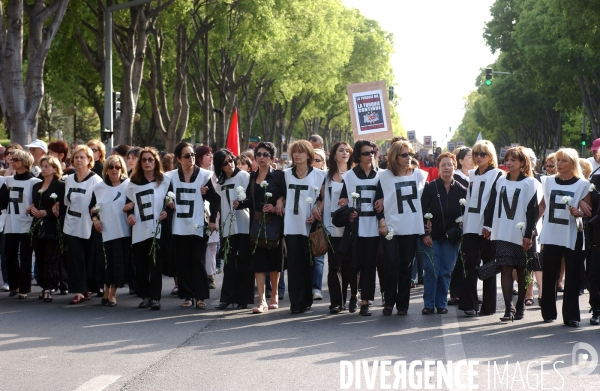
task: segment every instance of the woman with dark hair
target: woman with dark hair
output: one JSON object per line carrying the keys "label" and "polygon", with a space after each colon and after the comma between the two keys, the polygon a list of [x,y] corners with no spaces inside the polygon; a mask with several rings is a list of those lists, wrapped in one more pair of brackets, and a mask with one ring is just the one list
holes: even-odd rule
{"label": "woman with dark hair", "polygon": [[217,191],[220,197],[220,208],[222,219],[221,230],[221,247],[224,251],[228,250],[225,259],[223,283],[221,292],[220,303],[216,308],[222,310],[237,302],[237,309],[245,309],[254,302],[254,275],[250,269],[250,259],[249,255],[251,250],[249,231],[250,216],[247,209],[239,210],[233,210],[233,200],[243,201],[246,197],[245,191],[248,186],[250,176],[247,172],[235,167],[234,156],[230,150],[222,149],[215,153],[214,160],[215,174],[218,180]]}
{"label": "woman with dark hair", "polygon": [[249,173],[252,172],[252,163],[250,159],[248,157],[244,155],[239,155],[241,156],[235,157],[235,161],[236,167],[237,167],[241,170],[245,171]]}
{"label": "woman with dark hair", "polygon": [[111,155],[104,161],[103,176],[104,180],[93,187],[93,195],[92,202],[95,206],[92,210],[92,219],[94,228],[101,236],[102,244],[95,247],[95,256],[98,263],[97,268],[98,283],[104,285],[104,293],[101,304],[113,307],[117,305],[116,298],[116,289],[123,287],[126,280],[131,244],[131,230],[127,223],[127,215],[122,211],[126,203],[126,194],[129,181],[127,177],[127,169],[124,159],[119,155]]}
{"label": "woman with dark hair", "polygon": [[[498,179],[490,197],[485,213],[485,218],[483,232],[484,237],[495,242],[496,253],[495,258],[497,263],[501,268],[501,284],[505,305],[505,313],[500,321],[519,320],[523,319],[525,310],[526,274],[530,272],[535,254],[535,248],[533,242],[539,210],[538,205],[542,195],[540,183],[534,178],[530,160],[521,147],[507,149],[504,160],[508,173]],[[512,301],[513,275],[513,270],[517,271],[518,291],[518,297],[515,308]]]}
{"label": "woman with dark hair", "polygon": [[138,295],[144,299],[137,307],[142,308],[151,308],[158,311],[161,307],[162,273],[163,242],[167,240],[161,231],[159,226],[167,217],[166,207],[175,208],[173,194],[167,201],[171,178],[163,174],[158,152],[153,147],[145,147],[141,152],[127,188],[127,198],[124,210],[128,213],[127,220],[132,229],[132,255],[135,265],[137,281]]}
{"label": "woman with dark hair", "polygon": [[48,147],[48,155],[53,156],[57,158],[61,164],[63,175],[68,175],[73,173],[76,171],[72,166],[67,170],[66,160],[68,159],[68,145],[64,141],[60,140],[49,142]]}
{"label": "woman with dark hair", "polygon": [[[57,283],[59,279],[57,275],[59,265],[61,248],[57,236],[57,220],[61,217],[55,215],[52,210],[54,205],[58,204],[61,211],[60,204],[64,199],[65,191],[65,183],[61,181],[62,173],[61,164],[58,159],[52,156],[43,156],[40,161],[42,182],[35,183],[32,190],[32,204],[27,208],[26,212],[35,216],[34,222],[40,220],[33,234],[34,248],[36,259],[41,265],[39,274],[43,290],[42,295],[44,302],[52,302],[52,291],[58,288]],[[62,226],[58,220],[58,227]]]}
{"label": "woman with dark hair", "polygon": [[[489,200],[491,192],[502,173],[497,167],[497,155],[493,143],[487,140],[480,140],[473,147],[472,154],[475,159],[478,168],[469,171],[469,186],[467,194],[463,224],[463,248],[465,262],[466,274],[459,296],[458,306],[468,317],[477,315],[479,307],[477,293],[477,286],[478,276],[477,269],[481,263],[485,264],[493,261],[495,257],[495,251],[494,242],[487,241],[482,235],[484,216],[484,212]],[[487,278],[483,283],[483,298],[479,315],[493,315],[496,310],[496,297],[497,293],[496,278]]]}
{"label": "woman with dark hair", "polygon": [[126,144],[121,144],[112,148],[111,154],[114,155],[118,155],[125,159],[127,155],[127,153],[131,148],[132,147]]}
{"label": "woman with dark hair", "polygon": [[126,156],[126,160],[128,176],[131,177],[132,172],[136,165],[142,148],[138,147],[131,147],[127,152]]}
{"label": "woman with dark hair", "polygon": [[[373,255],[374,249],[378,248],[380,240],[376,213],[374,205],[377,186],[379,180],[374,162],[374,156],[378,149],[373,142],[366,140],[358,140],[355,144],[353,150],[353,161],[359,163],[354,168],[346,172],[343,177],[344,184],[340,196],[340,206],[352,206],[353,211],[350,215],[349,222],[353,224],[352,239],[353,244],[352,255],[352,267],[357,268],[360,273],[360,285],[362,302],[360,312],[362,316],[371,316],[369,301],[374,301],[376,278],[376,259]],[[357,308],[356,298],[350,298],[349,312],[355,312]]]}
{"label": "woman with dark hair", "polygon": [[337,314],[346,308],[347,289],[350,284],[351,296],[357,303],[358,283],[357,270],[351,267],[351,260],[347,257],[341,255],[338,250],[344,233],[344,227],[338,228],[333,225],[332,218],[333,213],[340,208],[340,196],[343,186],[343,175],[352,168],[352,148],[345,142],[337,142],[332,146],[329,157],[329,170],[321,191],[321,201],[317,206],[313,214],[317,220],[322,221],[329,234],[330,247],[328,251],[328,261],[329,267],[327,281],[330,294],[330,313]]}
{"label": "woman with dark hair", "polygon": [[32,201],[32,189],[35,184],[42,181],[31,174],[31,169],[34,159],[30,153],[19,149],[14,149],[11,156],[11,167],[14,171],[14,176],[6,177],[5,182],[0,189],[0,210],[7,209],[7,216],[4,229],[5,235],[5,250],[7,261],[8,280],[10,292],[9,297],[13,297],[18,295],[19,299],[26,299],[31,289],[32,255],[31,239],[28,234],[33,218],[26,212]]}
{"label": "woman with dark hair", "polygon": [[[211,211],[208,227],[211,233],[217,230],[216,219],[219,208],[219,199],[211,180],[213,173],[195,165],[195,155],[192,145],[186,142],[181,142],[175,148],[174,152],[179,168],[166,174],[171,178],[171,186],[176,196],[172,227],[172,238],[171,243],[172,253],[177,263],[178,297],[183,300],[183,307],[189,308],[195,304],[196,308],[202,309],[206,308],[205,300],[210,297],[208,282],[204,263],[208,238],[205,233],[205,200],[209,202]],[[201,188],[208,187],[206,194],[202,195]]]}
{"label": "woman with dark hair", "polygon": [[92,150],[86,145],[78,145],[72,152],[71,159],[77,172],[67,176],[65,180],[65,203],[67,210],[64,219],[64,225],[65,243],[68,249],[67,253],[68,259],[68,276],[70,291],[76,293],[70,304],[78,304],[91,299],[91,294],[88,290],[88,284],[90,289],[95,282],[93,279],[88,282],[93,223],[90,216],[92,193],[93,186],[101,182],[102,178],[92,171],[94,163]]}
{"label": "woman with dark hair", "polygon": [[[251,243],[252,249],[250,257],[250,264],[255,276],[258,294],[259,305],[252,310],[256,314],[266,312],[270,309],[278,309],[278,295],[274,294],[278,285],[280,272],[283,271],[283,257],[281,243],[281,237],[283,229],[283,202],[286,191],[286,185],[283,172],[276,170],[271,167],[276,151],[275,146],[269,142],[260,142],[255,149],[255,153],[258,169],[250,174],[249,184],[246,190],[246,200],[239,202],[233,200],[233,206],[236,210],[250,208],[250,232],[260,232],[264,234],[266,227],[259,231],[263,221],[277,233],[277,241],[270,242],[256,238],[257,243]],[[265,295],[266,285],[266,273],[270,273],[271,284],[274,288],[269,304],[267,304]],[[265,197],[268,192],[270,197]]]}

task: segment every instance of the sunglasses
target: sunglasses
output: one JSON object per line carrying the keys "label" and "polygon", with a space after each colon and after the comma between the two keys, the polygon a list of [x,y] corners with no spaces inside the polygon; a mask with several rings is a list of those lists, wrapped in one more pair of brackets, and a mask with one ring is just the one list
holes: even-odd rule
{"label": "sunglasses", "polygon": [[254,155],[257,157],[261,157],[268,158],[272,156],[267,152],[258,152]]}
{"label": "sunglasses", "polygon": [[22,159],[18,158],[14,158],[13,157],[12,162],[22,162]]}
{"label": "sunglasses", "polygon": [[374,152],[376,151],[373,150],[369,151],[361,152],[361,155],[364,156],[374,155],[376,153]]}
{"label": "sunglasses", "polygon": [[314,159],[314,163],[315,162],[319,163],[323,161],[322,159]]}
{"label": "sunglasses", "polygon": [[94,148],[91,149],[93,153],[95,153],[99,151],[98,149],[92,149]]}
{"label": "sunglasses", "polygon": [[187,154],[182,156],[182,158],[189,159],[194,157],[197,155],[194,153],[189,153]]}
{"label": "sunglasses", "polygon": [[8,156],[13,154],[12,150],[11,152],[5,152],[5,156],[6,154]]}
{"label": "sunglasses", "polygon": [[233,159],[229,158],[230,159],[225,160],[222,164],[223,167],[231,164],[232,162],[233,164]]}
{"label": "sunglasses", "polygon": [[416,155],[414,153],[409,152],[405,153],[399,154],[400,157],[405,158],[410,157],[408,156],[413,157]]}
{"label": "sunglasses", "polygon": [[109,165],[108,168],[109,170],[118,169],[116,170],[121,170],[122,168],[121,166],[111,165]]}
{"label": "sunglasses", "polygon": [[153,158],[143,158],[141,159],[142,163],[152,163],[156,160]]}
{"label": "sunglasses", "polygon": [[484,158],[488,156],[489,155],[485,152],[473,152],[472,154],[475,158],[479,157]]}

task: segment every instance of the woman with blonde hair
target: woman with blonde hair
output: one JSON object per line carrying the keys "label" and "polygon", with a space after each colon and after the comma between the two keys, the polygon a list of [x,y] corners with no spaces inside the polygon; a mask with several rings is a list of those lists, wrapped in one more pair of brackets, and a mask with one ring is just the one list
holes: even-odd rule
{"label": "woman with blonde hair", "polygon": [[[312,295],[314,300],[323,300],[322,291],[322,283],[324,264],[324,255],[317,256],[313,255],[313,261],[314,265],[313,270]],[[312,167],[321,170],[327,170],[326,158],[325,151],[319,148],[314,148],[314,157]]]}
{"label": "woman with blonde hair", "polygon": [[[498,179],[490,197],[485,213],[485,219],[483,233],[485,238],[494,242],[496,250],[496,261],[501,267],[501,282],[503,295],[505,303],[505,313],[500,321],[519,320],[523,319],[525,310],[526,280],[536,260],[535,233],[539,210],[538,206],[542,196],[540,183],[534,177],[530,159],[522,147],[508,149],[503,160],[508,170],[507,175]],[[513,270],[516,270],[518,285],[518,297],[515,308],[512,302]]]}
{"label": "woman with blonde hair", "polygon": [[5,250],[7,261],[8,280],[10,292],[9,297],[19,296],[19,299],[26,299],[31,289],[32,254],[31,239],[28,234],[32,221],[32,216],[27,213],[27,209],[32,201],[32,189],[35,184],[42,181],[31,174],[31,168],[34,160],[32,155],[28,152],[18,149],[12,151],[11,162],[11,168],[15,172],[14,176],[6,177],[5,182],[0,189],[0,210],[8,209],[4,228],[5,236]]}
{"label": "woman with blonde hair", "polygon": [[26,212],[33,215],[36,228],[32,233],[34,249],[37,261],[42,265],[39,271],[40,285],[43,289],[42,298],[45,302],[52,302],[52,291],[57,289],[58,278],[57,273],[62,250],[57,228],[62,227],[59,212],[56,216],[52,209],[56,205],[59,211],[65,211],[60,206],[64,200],[65,190],[65,183],[60,180],[62,176],[62,166],[60,160],[52,156],[46,155],[40,161],[42,182],[35,183],[32,190],[32,202]]}
{"label": "woman with blonde hair", "polygon": [[103,164],[105,160],[106,154],[106,149],[104,144],[99,140],[93,139],[87,142],[87,146],[90,148],[93,153],[94,165],[92,169],[97,175],[102,176],[103,168]]}
{"label": "woman with blonde hair", "polygon": [[[92,240],[91,238],[93,227],[90,212],[93,186],[102,181],[102,178],[92,171],[94,164],[93,151],[86,145],[79,145],[72,151],[71,160],[76,172],[66,177],[65,181],[65,198],[64,202],[67,209],[64,219],[64,226],[65,242],[69,250],[67,253],[69,262],[68,273],[70,291],[76,293],[70,304],[78,304],[91,299],[91,293],[88,289],[88,271]],[[96,284],[92,279],[89,285]]]}
{"label": "woman with blonde hair", "polygon": [[554,175],[557,173],[556,168],[556,157],[555,153],[550,153],[552,154],[547,155],[545,160],[544,169],[547,175]]}
{"label": "woman with blonde hair", "polygon": [[[458,294],[458,308],[468,316],[475,316],[478,312],[477,282],[478,278],[477,269],[481,263],[485,264],[493,261],[495,257],[494,242],[486,241],[482,234],[484,219],[484,212],[493,189],[502,173],[498,168],[495,146],[489,140],[480,140],[472,147],[472,155],[478,168],[469,170],[469,187],[467,192],[466,203],[464,207],[463,234],[463,249],[465,262],[466,276],[463,282],[461,290]],[[483,298],[481,307],[479,315],[493,315],[496,310],[496,277],[483,280]]]}
{"label": "woman with blonde hair", "polygon": [[13,176],[15,173],[10,164],[11,162],[11,157],[14,151],[17,150],[23,150],[22,146],[20,144],[16,143],[8,146],[5,151],[5,155],[6,163],[10,166],[5,170],[3,175],[6,177],[11,176]]}
{"label": "woman with blonde hair", "polygon": [[127,167],[123,158],[119,155],[111,155],[105,160],[103,170],[103,181],[98,183],[93,188],[92,207],[92,219],[94,228],[101,236],[101,245],[95,247],[95,256],[97,264],[97,275],[98,283],[104,285],[104,291],[101,304],[111,307],[116,306],[116,289],[124,286],[126,279],[131,243],[131,230],[127,223],[127,215],[122,211],[126,203],[126,193],[129,182],[127,174]]}
{"label": "woman with blonde hair", "polygon": [[571,148],[562,148],[556,153],[557,175],[542,177],[542,186],[544,198],[540,205],[540,213],[544,213],[543,222],[543,229],[540,236],[540,243],[544,246],[542,251],[543,263],[543,279],[544,293],[542,299],[542,317],[546,323],[552,322],[557,318],[556,297],[557,278],[560,270],[561,258],[565,259],[565,282],[563,298],[562,314],[564,324],[573,327],[578,327],[580,319],[579,302],[579,290],[581,269],[583,265],[580,255],[583,245],[583,234],[578,229],[577,219],[586,215],[591,216],[591,196],[589,190],[589,182],[583,178],[578,161],[577,151]]}

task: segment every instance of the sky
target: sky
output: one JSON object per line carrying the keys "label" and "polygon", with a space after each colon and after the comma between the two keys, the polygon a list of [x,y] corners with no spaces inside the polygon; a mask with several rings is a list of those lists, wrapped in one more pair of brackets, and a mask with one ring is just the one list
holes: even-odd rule
{"label": "sky", "polygon": [[495,0],[459,0],[455,1],[439,0],[344,0],[344,4],[349,8],[358,8],[365,17],[378,21],[383,30],[393,33],[395,52],[391,60],[395,75],[395,95],[401,99],[397,110],[405,130],[415,130],[417,139],[423,142],[423,136],[432,136],[439,146],[444,146],[451,136],[448,129],[452,127],[452,135],[460,124],[464,113],[464,98],[472,91],[476,89],[475,82],[481,69],[494,62],[497,55],[493,55],[485,44],[482,36],[485,22],[491,19],[489,9]]}

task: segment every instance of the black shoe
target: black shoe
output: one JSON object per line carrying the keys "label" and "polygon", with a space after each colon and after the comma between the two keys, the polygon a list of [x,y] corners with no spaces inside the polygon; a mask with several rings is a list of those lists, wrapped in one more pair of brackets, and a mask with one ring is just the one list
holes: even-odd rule
{"label": "black shoe", "polygon": [[502,317],[499,319],[503,322],[514,321],[515,317],[515,312],[514,308],[507,308],[503,317]]}
{"label": "black shoe", "polygon": [[154,310],[159,310],[161,308],[161,304],[159,300],[152,300],[151,305],[151,309]]}
{"label": "black shoe", "polygon": [[578,328],[579,326],[579,321],[571,320],[564,324],[571,327]]}
{"label": "black shoe", "polygon": [[524,303],[521,303],[517,302],[516,309],[516,311],[514,315],[514,320],[522,320],[524,317],[525,307]]}
{"label": "black shoe", "polygon": [[104,306],[108,304],[109,302],[109,300],[105,298],[102,298],[101,301],[101,305]]}
{"label": "black shoe", "polygon": [[335,306],[330,308],[330,313],[332,314],[336,314],[340,313],[343,309],[343,307],[341,306]]}
{"label": "black shoe", "polygon": [[104,291],[105,290],[101,289],[97,292],[97,297],[103,297],[104,293]]}
{"label": "black shoe", "polygon": [[66,290],[60,290],[60,295],[68,295],[69,291],[65,289]]}
{"label": "black shoe", "polygon": [[355,297],[351,297],[349,305],[349,311],[350,313],[354,313],[356,311],[357,307],[357,298]]}
{"label": "black shoe", "polygon": [[304,312],[304,310],[297,307],[293,307],[292,309],[291,307],[291,313],[294,314],[299,314]]}
{"label": "black shoe", "polygon": [[239,310],[248,309],[248,305],[246,304],[238,304],[236,308],[237,309]]}
{"label": "black shoe", "polygon": [[388,307],[384,306],[383,311],[383,315],[386,316],[391,316],[393,312],[393,308],[392,307]]}
{"label": "black shoe", "polygon": [[363,304],[362,306],[361,304],[360,314],[364,316],[371,316],[371,312],[368,304]]}
{"label": "black shoe", "polygon": [[463,312],[466,316],[470,316],[470,317],[478,315],[476,314],[478,313],[474,310],[467,310]]}
{"label": "black shoe", "polygon": [[13,297],[18,295],[18,292],[12,291],[11,291],[8,296],[9,297]]}
{"label": "black shoe", "polygon": [[592,317],[590,320],[590,324],[595,325],[600,325],[600,310],[590,310],[590,312],[593,312]]}
{"label": "black shoe", "polygon": [[149,308],[151,305],[150,299],[148,298],[144,298],[142,302],[138,305],[138,308]]}
{"label": "black shoe", "polygon": [[547,323],[551,323],[555,321],[555,319],[544,319],[544,322]]}
{"label": "black shoe", "polygon": [[557,292],[564,292],[564,287],[557,287]]}
{"label": "black shoe", "polygon": [[478,312],[478,315],[481,316],[490,316],[495,314],[495,312]]}
{"label": "black shoe", "polygon": [[220,305],[215,306],[215,309],[222,310],[224,310],[228,308],[230,304],[228,303],[221,302],[221,303],[218,304]]}
{"label": "black shoe", "polygon": [[279,295],[278,293],[278,300],[283,300],[285,297],[284,293],[280,293]]}
{"label": "black shoe", "polygon": [[433,308],[425,308],[422,310],[422,314],[425,315],[434,314],[434,312],[435,312]]}

